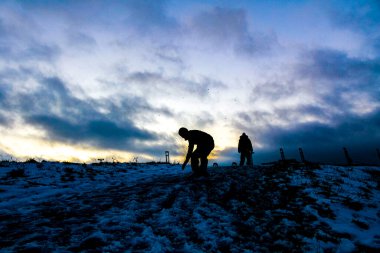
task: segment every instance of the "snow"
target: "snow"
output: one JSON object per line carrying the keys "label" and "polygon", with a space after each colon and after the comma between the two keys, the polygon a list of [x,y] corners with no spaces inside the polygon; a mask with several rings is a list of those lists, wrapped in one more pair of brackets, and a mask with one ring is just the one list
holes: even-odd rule
{"label": "snow", "polygon": [[336,252],[375,251],[380,249],[380,168],[361,166],[348,167],[323,165],[315,166],[229,167],[209,168],[210,178],[189,179],[190,169],[182,171],[180,165],[160,164],[78,164],[49,162],[31,163],[0,162],[0,246],[4,252],[21,251],[73,252],[86,251],[118,252],[123,251],[136,252],[279,252],[288,251],[313,252],[332,251]]}

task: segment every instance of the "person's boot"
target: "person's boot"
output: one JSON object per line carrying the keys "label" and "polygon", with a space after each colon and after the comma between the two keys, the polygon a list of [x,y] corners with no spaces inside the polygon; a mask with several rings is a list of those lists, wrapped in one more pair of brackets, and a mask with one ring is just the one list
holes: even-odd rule
{"label": "person's boot", "polygon": [[203,170],[201,174],[201,176],[207,177],[211,176],[210,175],[207,170]]}
{"label": "person's boot", "polygon": [[193,172],[192,174],[191,174],[186,178],[191,179],[199,178],[200,176],[200,174],[198,173]]}
{"label": "person's boot", "polygon": [[207,163],[205,164],[201,164],[200,168],[200,172],[199,170],[201,176],[208,177],[209,177],[209,174],[207,170]]}
{"label": "person's boot", "polygon": [[199,167],[199,166],[196,165],[198,164],[192,164],[192,173],[188,178],[190,179],[197,178],[201,176],[201,171]]}

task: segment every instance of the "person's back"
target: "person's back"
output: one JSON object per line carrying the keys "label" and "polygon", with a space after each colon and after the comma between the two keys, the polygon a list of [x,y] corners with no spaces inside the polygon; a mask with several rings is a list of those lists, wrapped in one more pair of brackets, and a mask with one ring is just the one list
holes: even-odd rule
{"label": "person's back", "polygon": [[253,150],[251,141],[245,133],[244,133],[240,136],[238,148],[239,153],[242,152],[251,152]]}
{"label": "person's back", "polygon": [[245,161],[246,158],[247,160],[247,165],[252,165],[252,153],[253,151],[252,144],[248,136],[244,133],[240,136],[238,147],[238,151],[241,155],[240,164],[240,166],[243,166]]}
{"label": "person's back", "polygon": [[188,136],[189,143],[196,144],[194,145],[210,144],[214,142],[212,136],[204,132],[197,130],[189,130],[189,138]]}

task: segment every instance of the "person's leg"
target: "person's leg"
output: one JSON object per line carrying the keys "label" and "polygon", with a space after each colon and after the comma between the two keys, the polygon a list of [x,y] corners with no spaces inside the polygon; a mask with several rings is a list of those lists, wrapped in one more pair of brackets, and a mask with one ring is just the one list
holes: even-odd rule
{"label": "person's leg", "polygon": [[252,161],[252,154],[251,153],[247,153],[247,165],[249,166],[253,166]]}
{"label": "person's leg", "polygon": [[201,147],[200,152],[200,158],[201,162],[200,169],[200,173],[207,176],[208,174],[207,170],[208,162],[208,158],[207,158],[209,154],[210,154],[214,147],[214,145],[208,145],[210,146]]}
{"label": "person's leg", "polygon": [[245,154],[246,162],[247,160],[246,164],[247,166],[251,165],[248,163],[250,162],[249,153],[250,152],[246,152]]}
{"label": "person's leg", "polygon": [[207,169],[208,161],[207,156],[202,156],[201,158],[200,173],[203,175],[208,175]]}
{"label": "person's leg", "polygon": [[191,164],[192,170],[194,174],[199,174],[200,172],[199,163],[199,159],[200,157],[199,150],[197,149],[192,153],[191,158]]}
{"label": "person's leg", "polygon": [[245,156],[244,152],[241,152],[240,161],[240,166],[243,166],[245,162]]}

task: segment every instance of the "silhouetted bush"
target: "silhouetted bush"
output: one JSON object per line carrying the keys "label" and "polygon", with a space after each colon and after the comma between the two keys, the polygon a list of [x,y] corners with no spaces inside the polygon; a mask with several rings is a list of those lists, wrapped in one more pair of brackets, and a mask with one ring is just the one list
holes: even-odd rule
{"label": "silhouetted bush", "polygon": [[31,158],[27,160],[26,163],[38,163],[38,161],[34,160],[36,159]]}
{"label": "silhouetted bush", "polygon": [[26,177],[25,170],[22,168],[18,168],[20,169],[15,169],[7,173],[7,176],[13,178]]}
{"label": "silhouetted bush", "polygon": [[64,170],[65,173],[70,174],[74,173],[74,169],[70,167],[65,167]]}
{"label": "silhouetted bush", "polygon": [[344,205],[353,210],[358,211],[362,210],[364,207],[365,206],[361,203],[357,201],[352,200],[350,197],[346,197],[342,203]]}
{"label": "silhouetted bush", "polygon": [[358,227],[362,229],[367,230],[369,229],[369,225],[366,223],[360,220],[356,219],[352,219],[352,223],[353,223],[358,226]]}
{"label": "silhouetted bush", "polygon": [[61,175],[61,181],[66,182],[70,181],[74,181],[75,179],[75,178],[74,174],[76,173],[73,168],[69,167],[65,167],[63,170],[63,172],[66,174]]}

